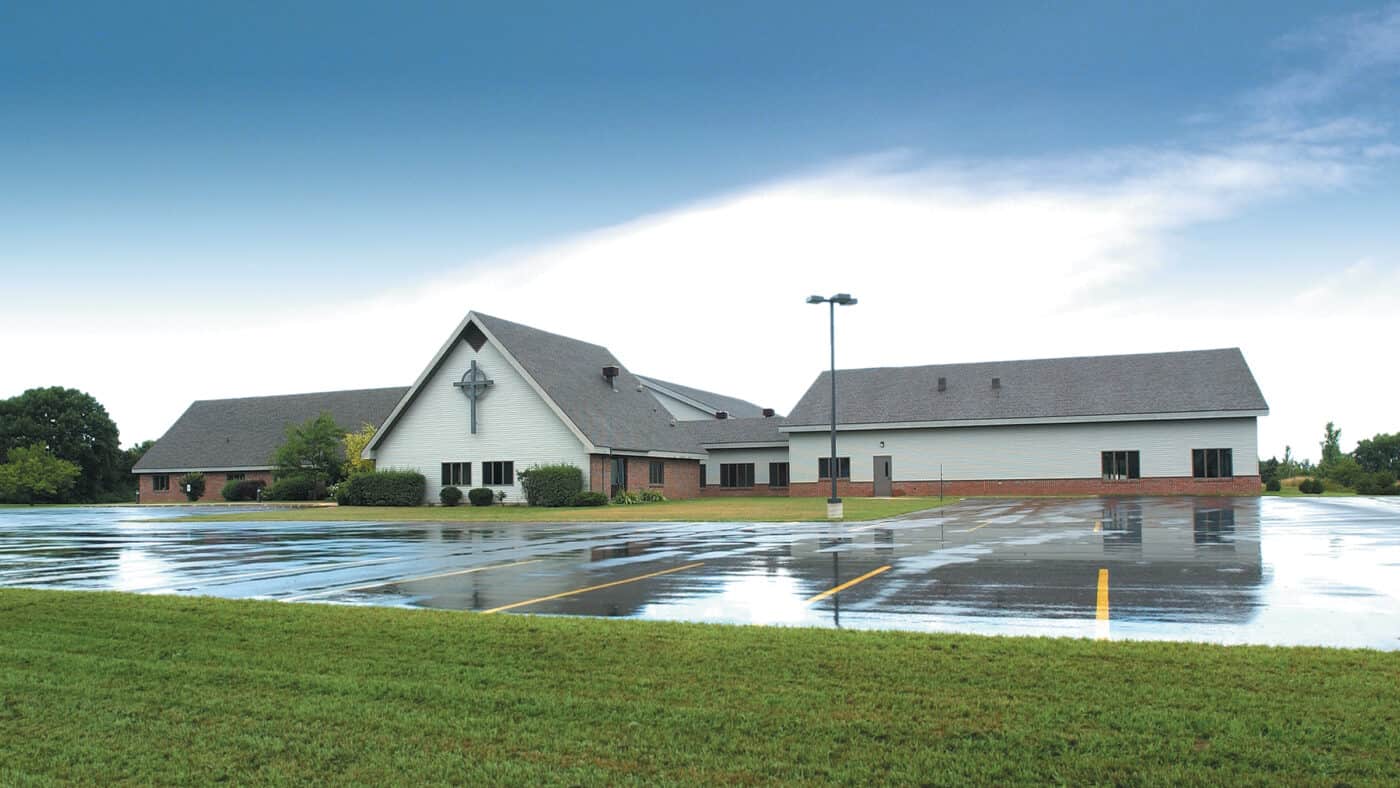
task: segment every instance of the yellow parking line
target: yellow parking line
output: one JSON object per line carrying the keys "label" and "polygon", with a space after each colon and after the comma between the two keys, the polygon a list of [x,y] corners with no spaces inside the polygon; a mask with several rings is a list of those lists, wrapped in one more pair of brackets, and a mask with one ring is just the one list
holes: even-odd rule
{"label": "yellow parking line", "polygon": [[580,594],[643,580],[663,575],[682,571],[702,566],[704,562],[697,562],[689,564],[625,579],[527,600],[482,611],[483,614],[490,614],[551,600]]}
{"label": "yellow parking line", "polygon": [[810,605],[820,600],[844,590],[891,569],[891,565],[884,565],[861,576],[847,582],[815,595],[806,600],[805,605]]}
{"label": "yellow parking line", "polygon": [[429,575],[390,580],[354,586],[323,590],[287,598],[283,601],[298,601],[316,596],[375,588],[384,586],[479,572],[495,569],[506,568],[539,562],[544,559],[530,559],[522,561],[484,566]]}
{"label": "yellow parking line", "polygon": [[1109,621],[1109,571],[1105,568],[1100,568],[1098,578],[1096,619],[1100,621]]}

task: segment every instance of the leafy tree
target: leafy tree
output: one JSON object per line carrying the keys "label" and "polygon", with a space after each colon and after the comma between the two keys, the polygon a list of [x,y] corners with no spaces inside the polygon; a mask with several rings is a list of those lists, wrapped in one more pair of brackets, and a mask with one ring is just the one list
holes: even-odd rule
{"label": "leafy tree", "polygon": [[377,429],[369,423],[363,423],[358,431],[346,433],[342,439],[345,457],[345,472],[347,476],[352,476],[358,473],[374,471],[374,460],[361,459],[361,455],[364,449],[373,438]]}
{"label": "leafy tree", "polygon": [[329,412],[324,412],[299,425],[289,425],[286,430],[286,441],[274,452],[273,461],[277,478],[304,477],[320,487],[341,478],[343,462],[342,458],[344,430],[337,425]]}
{"label": "leafy tree", "polygon": [[118,488],[122,482],[119,474],[121,454],[117,428],[103,406],[93,397],[76,389],[50,387],[32,389],[0,403],[0,452],[7,452],[15,448],[42,445],[57,458],[76,464],[80,469],[80,475],[71,487],[71,498],[84,501],[96,500],[101,494]]}
{"label": "leafy tree", "polygon": [[206,488],[206,480],[203,472],[192,472],[182,476],[178,481],[179,488],[191,502],[199,500],[204,495]]}
{"label": "leafy tree", "polygon": [[1335,427],[1333,422],[1329,421],[1326,425],[1324,441],[1320,442],[1321,450],[1321,459],[1319,464],[1321,468],[1326,469],[1338,460],[1342,455],[1340,448],[1340,440],[1341,430]]}
{"label": "leafy tree", "polygon": [[1277,458],[1271,458],[1267,460],[1260,460],[1259,467],[1261,481],[1266,484],[1271,481],[1278,480],[1281,464]]}
{"label": "leafy tree", "polygon": [[81,470],[77,464],[57,458],[41,444],[36,443],[30,446],[12,448],[7,453],[7,463],[0,465],[0,501],[16,503],[56,502],[64,500],[81,474]]}
{"label": "leafy tree", "polygon": [[1357,461],[1349,455],[1342,455],[1325,468],[1325,477],[1346,487],[1355,487],[1360,479],[1364,476],[1365,472]]}
{"label": "leafy tree", "polygon": [[1387,434],[1381,433],[1371,438],[1360,440],[1352,455],[1366,472],[1374,473],[1385,471],[1400,476],[1400,433]]}

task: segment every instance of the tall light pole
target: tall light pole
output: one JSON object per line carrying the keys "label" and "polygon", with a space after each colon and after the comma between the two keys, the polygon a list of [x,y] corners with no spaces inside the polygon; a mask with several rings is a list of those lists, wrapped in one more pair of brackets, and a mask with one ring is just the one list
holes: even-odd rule
{"label": "tall light pole", "polygon": [[858,300],[847,293],[840,293],[828,298],[815,295],[807,297],[807,304],[829,304],[830,324],[831,392],[830,456],[828,470],[831,482],[831,495],[828,501],[828,519],[843,519],[843,505],[838,493],[837,480],[839,473],[836,432],[837,418],[836,381],[834,323],[834,306],[839,305],[845,306],[858,304]]}

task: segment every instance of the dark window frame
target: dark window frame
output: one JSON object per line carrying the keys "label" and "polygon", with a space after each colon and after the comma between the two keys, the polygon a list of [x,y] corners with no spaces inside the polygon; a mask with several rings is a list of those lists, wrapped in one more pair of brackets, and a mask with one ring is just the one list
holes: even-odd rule
{"label": "dark window frame", "polygon": [[170,488],[170,478],[169,474],[152,474],[152,491],[168,491]]}
{"label": "dark window frame", "polygon": [[239,481],[246,480],[246,472],[227,472],[225,475],[225,481]]}
{"label": "dark window frame", "polygon": [[[843,457],[837,456],[837,470],[838,474],[837,479],[850,479],[850,456]],[[818,457],[818,480],[830,480],[829,469],[830,461],[831,457]]]}
{"label": "dark window frame", "polygon": [[739,489],[748,489],[754,487],[755,471],[755,463],[721,463],[720,468],[720,486],[724,488]]}
{"label": "dark window frame", "polygon": [[1192,458],[1191,465],[1193,478],[1216,479],[1229,479],[1234,478],[1233,469],[1233,448],[1207,448],[1205,449],[1192,449]]}
{"label": "dark window frame", "polygon": [[472,483],[472,463],[468,461],[441,463],[441,486],[445,487],[449,486],[470,487]]}
{"label": "dark window frame", "polygon": [[787,488],[790,484],[790,462],[769,462],[769,481],[768,486],[771,488]]}
{"label": "dark window frame", "polygon": [[703,488],[707,486],[707,480],[706,476],[707,472],[707,468],[706,463],[699,463],[699,487]]}
{"label": "dark window frame", "polygon": [[1120,481],[1137,480],[1141,478],[1140,469],[1140,450],[1109,450],[1101,452],[1101,476],[1104,481]]}
{"label": "dark window frame", "polygon": [[514,486],[515,480],[515,475],[513,467],[513,461],[483,461],[482,466],[482,486],[493,487]]}
{"label": "dark window frame", "polygon": [[656,486],[664,486],[665,480],[665,461],[651,460],[649,464],[648,474],[649,478],[649,485]]}

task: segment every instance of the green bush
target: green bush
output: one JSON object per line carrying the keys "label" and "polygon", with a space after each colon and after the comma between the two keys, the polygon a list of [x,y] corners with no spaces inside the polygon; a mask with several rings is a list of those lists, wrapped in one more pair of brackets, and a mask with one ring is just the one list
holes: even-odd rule
{"label": "green bush", "polygon": [[468,491],[467,496],[470,503],[474,506],[491,506],[495,501],[495,495],[494,491],[488,488],[473,488]]}
{"label": "green bush", "polygon": [[1299,484],[1299,492],[1306,494],[1321,494],[1325,488],[1320,480],[1311,478],[1305,480]]}
{"label": "green bush", "polygon": [[654,502],[664,502],[668,499],[661,493],[650,489],[643,489],[637,493],[640,501],[645,503]]}
{"label": "green bush", "polygon": [[1367,495],[1395,495],[1400,493],[1396,486],[1396,475],[1388,471],[1379,471],[1372,473],[1363,473],[1357,481],[1356,490],[1358,494]]}
{"label": "green bush", "polygon": [[625,490],[621,490],[613,496],[611,503],[621,505],[633,505],[641,503],[641,498],[637,493]]}
{"label": "green bush", "polygon": [[426,493],[426,477],[415,471],[400,471],[387,470],[357,473],[340,484],[337,493],[337,502],[342,505],[369,506],[417,506],[423,504]]}
{"label": "green bush", "polygon": [[445,506],[456,506],[460,504],[464,497],[462,492],[458,487],[452,486],[442,487],[440,494],[440,502]]}
{"label": "green bush", "polygon": [[593,491],[585,491],[577,494],[570,500],[569,506],[579,507],[594,506],[602,506],[608,504],[608,498],[604,493]]}
{"label": "green bush", "polygon": [[1352,457],[1348,455],[1343,455],[1326,466],[1324,473],[1326,479],[1333,481],[1345,487],[1354,488],[1366,474],[1360,464]]}
{"label": "green bush", "polygon": [[206,489],[206,481],[203,473],[199,472],[194,472],[183,475],[178,481],[179,489],[185,494],[188,500],[192,502],[198,500],[203,496]]}
{"label": "green bush", "polygon": [[567,506],[572,498],[583,491],[583,473],[581,469],[571,464],[556,464],[554,465],[538,465],[522,471],[518,474],[527,504],[534,506],[554,507]]}
{"label": "green bush", "polygon": [[1271,492],[1279,492],[1281,489],[1281,482],[1276,478],[1270,478],[1265,484],[1266,491]]}
{"label": "green bush", "polygon": [[228,480],[221,489],[221,495],[224,500],[233,502],[242,501],[253,501],[258,499],[258,491],[266,487],[266,482],[261,479]]}
{"label": "green bush", "polygon": [[311,478],[303,476],[293,476],[277,480],[264,490],[263,501],[305,501],[312,500],[317,486]]}

